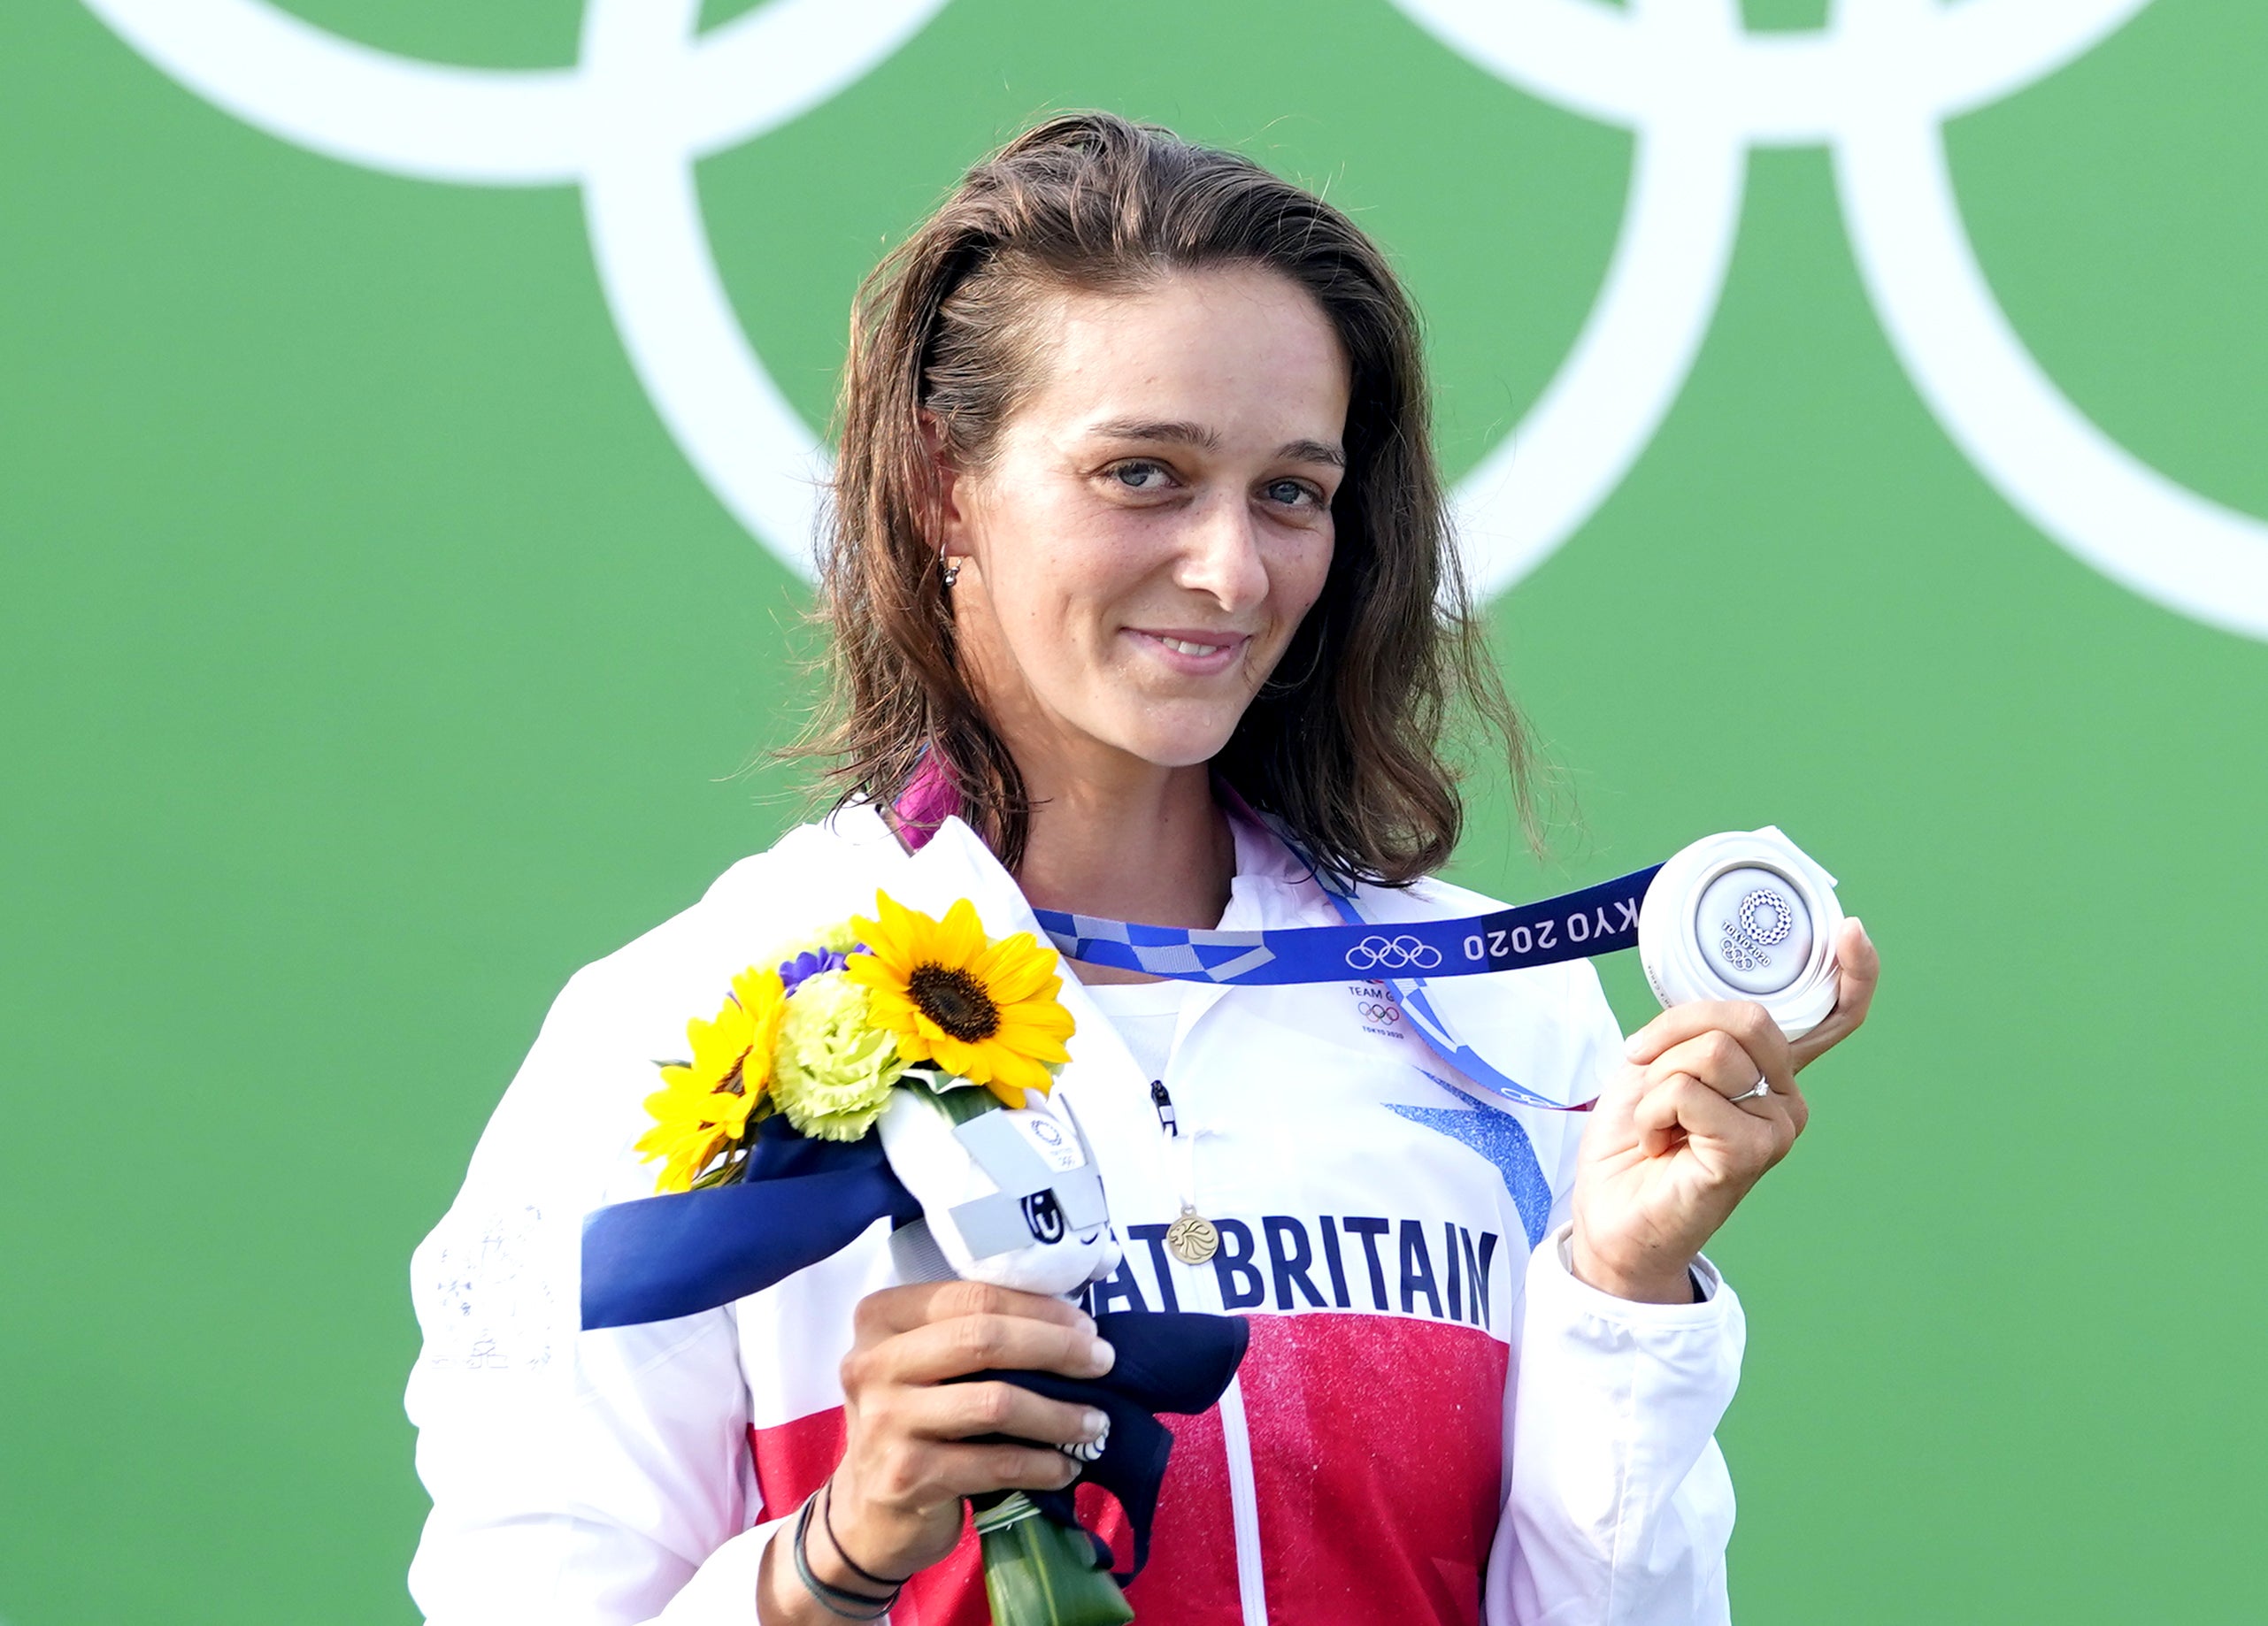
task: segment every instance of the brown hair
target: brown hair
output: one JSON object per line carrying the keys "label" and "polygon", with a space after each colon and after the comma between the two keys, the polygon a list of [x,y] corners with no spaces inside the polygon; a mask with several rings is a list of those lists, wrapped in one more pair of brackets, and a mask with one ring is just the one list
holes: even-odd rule
{"label": "brown hair", "polygon": [[1020,864],[1030,819],[1021,777],[957,660],[954,622],[934,537],[939,493],[923,415],[952,464],[980,469],[1033,380],[1032,325],[1049,290],[1131,291],[1181,270],[1249,265],[1275,271],[1313,296],[1336,331],[1351,371],[1344,478],[1333,505],[1336,542],[1325,588],[1266,683],[1213,765],[1255,808],[1280,818],[1314,861],[1341,876],[1400,885],[1441,867],[1455,848],[1463,813],[1443,737],[1461,710],[1494,727],[1508,753],[1524,823],[1528,819],[1525,737],[1473,622],[1456,562],[1433,453],[1418,318],[1381,253],[1341,211],[1242,156],[1190,144],[1161,128],[1084,111],[1049,118],[970,170],[932,216],[869,276],[856,302],[839,410],[842,449],[820,565],[835,717],[806,748],[837,759],[830,777],[849,794],[894,801],[928,755],[959,794],[965,814],[1012,871]]}

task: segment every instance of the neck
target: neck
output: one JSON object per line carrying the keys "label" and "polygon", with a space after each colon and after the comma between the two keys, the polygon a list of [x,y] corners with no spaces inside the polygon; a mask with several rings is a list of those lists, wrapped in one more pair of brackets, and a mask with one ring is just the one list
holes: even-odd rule
{"label": "neck", "polygon": [[1026,774],[1033,805],[1029,837],[1018,882],[1034,906],[1155,924],[1206,929],[1217,924],[1227,902],[1234,866],[1234,841],[1226,817],[1214,801],[1208,768],[1201,764],[1179,769],[1125,759],[1075,774]]}

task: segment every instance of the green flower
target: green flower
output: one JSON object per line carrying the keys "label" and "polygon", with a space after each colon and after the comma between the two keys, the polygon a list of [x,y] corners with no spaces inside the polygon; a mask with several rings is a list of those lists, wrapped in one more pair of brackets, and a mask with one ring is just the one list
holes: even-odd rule
{"label": "green flower", "polygon": [[799,1131],[818,1139],[848,1142],[860,1139],[877,1120],[906,1063],[898,1055],[893,1034],[871,1022],[868,992],[840,970],[819,973],[803,980],[788,1001],[780,1030],[771,1092],[779,1108]]}

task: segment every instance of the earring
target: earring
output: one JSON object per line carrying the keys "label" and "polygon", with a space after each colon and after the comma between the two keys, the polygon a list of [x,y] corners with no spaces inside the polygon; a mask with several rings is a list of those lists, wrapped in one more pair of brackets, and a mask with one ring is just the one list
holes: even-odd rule
{"label": "earring", "polygon": [[943,587],[949,590],[955,586],[961,570],[962,561],[956,559],[945,561],[942,578]]}

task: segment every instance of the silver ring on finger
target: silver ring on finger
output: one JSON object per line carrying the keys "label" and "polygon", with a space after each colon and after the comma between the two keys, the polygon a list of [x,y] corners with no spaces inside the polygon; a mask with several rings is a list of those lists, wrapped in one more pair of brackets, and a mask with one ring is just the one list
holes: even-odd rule
{"label": "silver ring on finger", "polygon": [[1766,1098],[1772,1093],[1768,1078],[1761,1075],[1755,1085],[1745,1093],[1727,1098],[1731,1101],[1737,1103]]}

